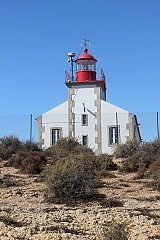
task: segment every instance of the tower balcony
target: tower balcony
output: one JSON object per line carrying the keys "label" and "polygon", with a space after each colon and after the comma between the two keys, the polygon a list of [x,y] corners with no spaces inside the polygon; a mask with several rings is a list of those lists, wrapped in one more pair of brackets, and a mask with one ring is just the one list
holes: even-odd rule
{"label": "tower balcony", "polygon": [[[100,67],[98,70],[97,68],[95,72],[93,71],[88,71],[84,70],[80,71],[75,71],[74,69],[73,73],[73,77],[72,74],[72,70],[66,70],[65,73],[65,83],[76,82],[91,82],[100,81],[105,83],[106,79],[103,71]],[[87,78],[85,81],[84,76],[84,75],[88,77]],[[78,78],[77,80],[77,76],[83,76],[82,77],[82,79],[79,77]],[[96,79],[93,79],[93,76],[95,76]],[[91,77],[91,78],[89,77],[90,75]],[[94,75],[93,74],[94,72]]]}

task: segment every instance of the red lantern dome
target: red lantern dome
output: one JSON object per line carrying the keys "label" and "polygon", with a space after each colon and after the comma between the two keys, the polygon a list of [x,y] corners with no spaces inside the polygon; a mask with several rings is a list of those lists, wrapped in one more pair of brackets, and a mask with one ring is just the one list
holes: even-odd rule
{"label": "red lantern dome", "polygon": [[76,82],[85,82],[92,81],[90,82],[96,81],[96,63],[97,61],[92,55],[88,54],[88,50],[86,47],[84,50],[84,53],[79,56],[76,60]]}

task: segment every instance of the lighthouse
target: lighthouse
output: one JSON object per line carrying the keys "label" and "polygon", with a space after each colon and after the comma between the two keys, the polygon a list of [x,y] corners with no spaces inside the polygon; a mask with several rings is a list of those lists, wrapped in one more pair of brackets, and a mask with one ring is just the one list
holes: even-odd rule
{"label": "lighthouse", "polygon": [[69,137],[77,138],[80,143],[89,147],[97,154],[105,153],[112,154],[115,148],[119,144],[124,143],[129,139],[133,139],[136,141],[141,141],[139,126],[136,115],[110,103],[106,99],[106,78],[103,70],[97,67],[97,59],[93,56],[92,56],[87,48],[86,39],[85,39],[83,53],[76,58],[75,52],[68,52],[69,57],[68,61],[71,65],[71,69],[69,71],[65,71],[65,84],[68,90],[68,98],[66,101],[37,117],[38,125],[38,140],[39,146],[43,149],[53,145],[62,138]]}
{"label": "lighthouse", "polygon": [[[92,55],[88,53],[88,49],[86,47],[86,40],[85,38],[84,50],[83,54],[79,55],[77,59],[73,60],[74,53],[69,53],[71,65],[71,70],[72,76],[66,72],[66,80],[65,82],[68,88],[68,135],[71,137],[78,137],[81,131],[82,135],[82,145],[88,145],[89,141],[89,129],[94,129],[95,134],[93,134],[92,143],[96,148],[97,153],[101,153],[102,149],[101,125],[101,100],[106,101],[106,81],[104,73],[102,69],[97,69],[96,66],[97,61]],[[76,68],[75,72],[75,76],[73,76],[73,64],[75,61]]]}

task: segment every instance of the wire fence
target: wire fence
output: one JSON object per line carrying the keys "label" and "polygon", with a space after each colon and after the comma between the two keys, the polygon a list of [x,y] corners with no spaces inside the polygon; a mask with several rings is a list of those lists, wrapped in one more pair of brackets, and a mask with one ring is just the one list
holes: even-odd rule
{"label": "wire fence", "polygon": [[[19,139],[23,141],[30,140],[37,142],[38,142],[38,122],[36,121],[37,115],[31,114],[29,115],[0,115],[0,138],[2,138],[5,136],[13,135],[18,137]],[[136,113],[137,119],[138,119],[139,127],[142,139],[145,142],[149,142],[154,140],[158,138],[160,139],[159,132],[159,119],[160,113],[158,112],[142,112],[140,113]],[[63,121],[59,121],[60,124]]]}
{"label": "wire fence", "polygon": [[13,135],[18,137],[21,141],[32,140],[36,142],[38,142],[38,124],[36,120],[35,120],[37,116],[32,114],[28,115],[0,115],[0,138],[2,138],[5,136]]}
{"label": "wire fence", "polygon": [[136,113],[138,120],[138,121],[140,124],[140,130],[143,141],[146,142],[152,141],[156,139],[160,139],[159,132],[159,122],[160,112],[142,112],[140,113]]}

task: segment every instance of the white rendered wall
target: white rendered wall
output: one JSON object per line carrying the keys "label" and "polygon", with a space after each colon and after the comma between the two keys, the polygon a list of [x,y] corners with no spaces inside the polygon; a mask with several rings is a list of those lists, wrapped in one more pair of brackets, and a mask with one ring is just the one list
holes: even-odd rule
{"label": "white rendered wall", "polygon": [[[109,145],[109,127],[113,126],[117,126],[118,123],[119,133],[119,143],[125,143],[127,139],[129,136],[129,128],[131,128],[131,124],[129,117],[129,112],[116,106],[111,104],[107,102],[101,101],[102,117],[102,150],[103,154],[105,152],[111,154],[112,154],[116,146],[117,145]],[[116,115],[117,112],[117,117]]]}
{"label": "white rendered wall", "polygon": [[[75,103],[75,108],[74,106],[73,111],[75,114],[75,137],[81,140],[82,139],[82,135],[87,135],[88,137],[88,146],[95,150],[97,149],[97,145],[95,142],[96,133],[95,128],[96,121],[97,121],[95,117],[95,112],[97,111],[97,107],[94,105],[95,99],[96,101],[97,96],[94,92],[94,88],[97,86],[90,85],[86,86],[87,85],[83,86],[75,86],[73,87],[74,91],[73,99],[72,99]],[[82,126],[82,114],[87,114],[88,116],[88,125],[86,126]],[[84,105],[85,107],[85,113],[84,110]]]}
{"label": "white rendered wall", "polygon": [[[88,136],[88,146],[92,148],[95,152],[98,148],[98,144],[94,142],[97,136],[97,132],[95,129],[97,122],[96,116],[97,108],[96,104],[97,96],[95,89],[97,85],[90,85],[73,85],[74,93],[72,96],[72,100],[74,103],[71,111],[75,114],[75,138],[78,138],[81,142],[83,134]],[[102,100],[100,100],[101,108],[101,133],[102,149],[102,153],[112,154],[114,149],[116,145],[109,145],[109,127],[118,125],[119,129],[119,143],[125,143],[128,137],[134,137],[134,126],[135,124],[134,115],[123,109]],[[51,133],[53,128],[61,129],[61,137],[68,137],[69,132],[68,125],[68,100],[60,105],[43,114],[42,115],[42,126],[44,127],[44,131],[42,133],[42,139],[45,141],[41,148],[47,148],[52,145],[51,137]],[[82,114],[88,114],[88,126],[82,126]],[[117,118],[115,117],[117,112]]]}
{"label": "white rendered wall", "polygon": [[61,137],[67,137],[68,135],[68,100],[60,105],[54,108],[47,112],[42,115],[42,125],[43,125],[45,129],[44,133],[42,133],[42,139],[44,139],[44,143],[42,146],[42,148],[47,148],[52,145],[51,138],[51,130],[54,128],[58,128],[62,129],[61,133],[62,133]]}

